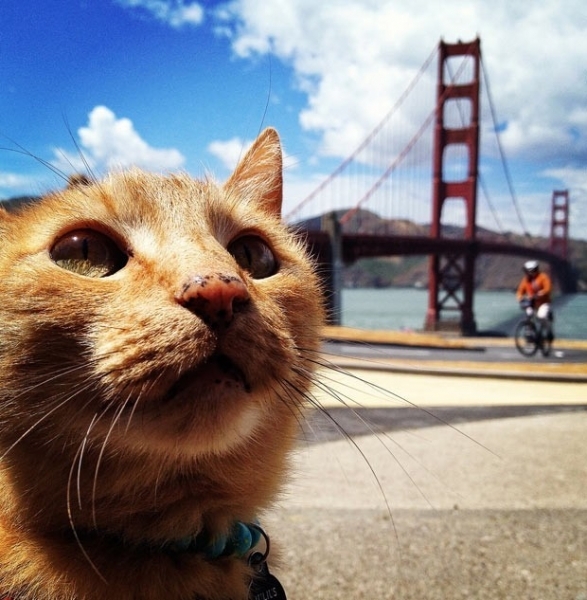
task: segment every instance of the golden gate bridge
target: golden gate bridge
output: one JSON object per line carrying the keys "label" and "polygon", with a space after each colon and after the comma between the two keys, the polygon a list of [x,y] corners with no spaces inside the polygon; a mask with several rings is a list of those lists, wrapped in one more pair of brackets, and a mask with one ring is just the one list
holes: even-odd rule
{"label": "golden gate bridge", "polygon": [[[568,258],[569,190],[554,190],[545,225],[550,226],[548,247],[541,247],[528,233],[499,137],[499,125],[490,92],[488,79],[481,57],[480,39],[449,44],[442,41],[424,63],[416,76],[389,112],[357,147],[317,188],[286,215],[288,222],[303,224],[312,251],[319,261],[327,289],[332,323],[340,323],[341,266],[366,257],[415,254],[429,255],[428,284],[428,307],[424,322],[425,329],[433,331],[450,330],[469,335],[477,332],[473,309],[476,258],[481,254],[511,254],[547,262],[563,293],[576,292],[576,278]],[[492,123],[493,147],[483,149],[493,169],[500,162],[506,194],[512,209],[497,211],[480,165],[481,89],[487,98],[484,120]],[[499,216],[514,216],[526,241],[522,244],[495,239],[495,230],[508,237]],[[406,221],[430,223],[428,235],[405,235],[400,226]],[[366,231],[363,222],[372,212],[383,216],[376,231]],[[437,71],[434,91],[428,71],[436,57]],[[436,101],[431,111],[427,107],[435,93]],[[416,98],[416,103],[406,103],[408,98]],[[484,228],[478,225],[480,212]]]}

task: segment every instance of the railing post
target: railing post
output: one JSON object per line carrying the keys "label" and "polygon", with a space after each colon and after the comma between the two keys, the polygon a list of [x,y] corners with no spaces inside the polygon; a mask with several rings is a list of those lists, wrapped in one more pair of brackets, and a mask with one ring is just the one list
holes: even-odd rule
{"label": "railing post", "polygon": [[341,325],[342,321],[343,255],[342,229],[336,213],[333,211],[322,216],[322,230],[327,233],[330,241],[332,257],[331,268],[331,288],[329,298],[327,298],[329,312],[328,317],[330,324],[335,325]]}

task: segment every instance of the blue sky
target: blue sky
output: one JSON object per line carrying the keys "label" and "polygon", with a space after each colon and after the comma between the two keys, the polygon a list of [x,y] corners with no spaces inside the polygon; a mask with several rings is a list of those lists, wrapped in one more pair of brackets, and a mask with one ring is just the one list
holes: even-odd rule
{"label": "blue sky", "polygon": [[[199,171],[202,161],[216,166],[206,148],[208,143],[222,136],[252,138],[258,132],[269,95],[277,98],[283,88],[298,105],[270,117],[285,129],[295,125],[300,99],[291,90],[291,71],[276,60],[270,67],[268,59],[247,61],[235,59],[227,38],[212,33],[212,23],[187,23],[177,28],[154,17],[150,11],[106,0],[102,2],[6,0],[2,9],[0,76],[3,90],[0,94],[0,120],[2,133],[36,155],[51,159],[53,148],[60,147],[75,153],[70,134],[77,138],[77,130],[88,123],[89,115],[96,106],[106,107],[119,119],[130,119],[137,134],[153,148],[177,148],[185,158],[182,167]],[[3,172],[14,158],[4,155]]]}
{"label": "blue sky", "polygon": [[[587,40],[587,17],[582,0],[569,0],[561,12],[559,0],[438,2],[427,0],[296,0],[212,2],[162,0],[3,0],[0,16],[0,182],[0,198],[40,192],[62,185],[61,180],[31,154],[66,172],[82,169],[76,144],[96,173],[131,164],[159,171],[183,169],[199,177],[210,170],[222,180],[263,126],[272,125],[280,131],[286,155],[286,210],[307,195],[342,160],[351,153],[394,104],[439,41],[469,40],[479,35],[502,131],[501,140],[509,161],[517,196],[530,231],[542,233],[553,188],[568,188],[571,192],[571,236],[587,239]],[[499,166],[488,149],[482,159],[503,227],[519,231],[509,196],[498,176]],[[398,142],[410,138],[409,122],[416,128],[431,108],[435,67],[430,68],[427,94],[403,107],[397,120],[406,128],[391,134]],[[430,182],[414,193],[414,202],[423,205],[417,219],[427,220]],[[480,207],[480,223],[490,225],[484,208]],[[341,204],[351,202],[338,192],[333,194]],[[381,161],[364,157],[364,163]]]}

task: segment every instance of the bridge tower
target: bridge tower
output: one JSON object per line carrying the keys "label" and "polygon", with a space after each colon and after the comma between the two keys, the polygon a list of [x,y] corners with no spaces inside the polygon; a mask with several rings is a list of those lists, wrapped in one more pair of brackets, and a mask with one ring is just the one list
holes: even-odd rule
{"label": "bridge tower", "polygon": [[[445,237],[442,226],[442,211],[447,201],[464,203],[466,219],[464,234],[465,240],[474,240],[476,236],[476,209],[479,137],[480,39],[467,43],[448,44],[441,41],[439,48],[438,74],[433,159],[433,190],[431,228],[430,237],[437,239]],[[474,268],[476,256],[473,251],[431,255],[429,266],[429,295],[425,326],[428,331],[455,331],[465,335],[475,334],[476,328],[473,311]],[[465,157],[466,169],[459,170],[467,175],[458,180],[450,179],[447,171],[451,164],[446,155],[454,151],[459,152],[459,158]],[[461,82],[466,78],[458,73],[453,81],[449,76],[449,62],[455,57],[461,57],[461,65],[467,65],[467,75],[471,73],[470,79]],[[453,119],[457,111],[460,116],[461,126]],[[452,312],[452,317],[445,317]]]}
{"label": "bridge tower", "polygon": [[569,194],[568,190],[554,190],[552,197],[551,226],[549,250],[564,259],[568,261],[568,235],[569,213]]}

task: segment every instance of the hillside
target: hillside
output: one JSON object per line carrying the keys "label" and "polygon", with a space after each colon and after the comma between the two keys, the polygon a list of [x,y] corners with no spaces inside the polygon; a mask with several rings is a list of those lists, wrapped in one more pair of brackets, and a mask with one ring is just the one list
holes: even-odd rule
{"label": "hillside", "polygon": [[[386,287],[391,286],[428,287],[428,256],[393,256],[370,259],[363,259],[352,265],[344,266],[343,280],[345,287]],[[514,290],[521,278],[521,265],[523,261],[520,257],[505,255],[482,255],[477,258],[476,269],[476,288],[488,290]],[[369,211],[359,211],[345,227],[345,231],[367,233],[389,233],[397,235],[428,235],[430,227],[403,220],[386,220]],[[568,240],[571,260],[579,275],[579,288],[587,292],[587,241],[577,240]],[[507,241],[521,245],[544,248],[548,248],[548,241],[545,237],[528,239],[523,236],[509,233],[503,234],[479,227],[478,237],[493,241]],[[450,237],[463,237],[463,232],[461,228],[451,226],[445,228],[443,235]]]}

